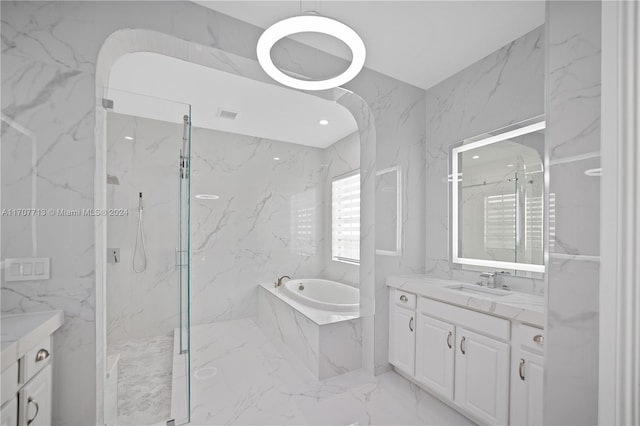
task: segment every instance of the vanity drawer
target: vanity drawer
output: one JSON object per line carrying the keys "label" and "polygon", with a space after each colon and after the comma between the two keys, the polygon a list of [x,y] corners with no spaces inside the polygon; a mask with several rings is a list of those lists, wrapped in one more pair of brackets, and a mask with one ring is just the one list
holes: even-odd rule
{"label": "vanity drawer", "polygon": [[504,340],[509,340],[511,324],[510,321],[481,313],[464,308],[437,301],[420,296],[418,303],[418,311],[428,315],[443,320],[452,324],[476,331],[482,334]]}
{"label": "vanity drawer", "polygon": [[18,388],[18,362],[16,362],[1,372],[1,398],[0,405],[4,404],[8,400],[16,396]]}
{"label": "vanity drawer", "polygon": [[404,292],[400,290],[394,290],[394,299],[396,304],[400,306],[404,307],[408,309],[416,309],[416,295],[411,293]]}
{"label": "vanity drawer", "polygon": [[523,324],[519,323],[516,328],[517,338],[521,346],[532,350],[536,352],[544,352],[544,340],[545,334],[543,329],[538,328]]}
{"label": "vanity drawer", "polygon": [[36,374],[47,365],[48,365],[51,358],[51,336],[49,336],[42,341],[24,356],[24,367],[22,383],[26,383]]}

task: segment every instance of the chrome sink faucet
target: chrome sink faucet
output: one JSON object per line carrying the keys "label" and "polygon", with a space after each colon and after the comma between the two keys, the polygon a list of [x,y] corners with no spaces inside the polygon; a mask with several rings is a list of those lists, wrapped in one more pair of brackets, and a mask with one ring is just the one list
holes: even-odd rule
{"label": "chrome sink faucet", "polygon": [[292,278],[286,275],[277,279],[277,282],[275,283],[275,287],[279,287],[283,284],[283,280],[286,279],[290,280]]}
{"label": "chrome sink faucet", "polygon": [[480,274],[480,280],[477,284],[481,286],[491,288],[495,288],[495,274],[493,273],[485,272]]}
{"label": "chrome sink faucet", "polygon": [[509,289],[510,289],[510,285],[504,284],[503,279],[503,277],[507,276],[511,276],[511,273],[506,271],[499,271],[494,274],[494,285],[496,288]]}

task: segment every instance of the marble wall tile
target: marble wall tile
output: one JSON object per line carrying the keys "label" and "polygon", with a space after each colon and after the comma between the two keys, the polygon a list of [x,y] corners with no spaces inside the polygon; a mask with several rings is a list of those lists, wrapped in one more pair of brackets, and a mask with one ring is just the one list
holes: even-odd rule
{"label": "marble wall tile", "polygon": [[359,369],[362,365],[362,331],[360,318],[321,325],[317,324],[295,309],[270,293],[260,286],[258,290],[259,306],[259,323],[264,332],[273,340],[283,345],[298,358],[318,381]]}
{"label": "marble wall tile", "polygon": [[[89,208],[102,203],[102,194],[94,198],[94,173],[104,154],[95,150],[94,129],[96,122],[96,77],[101,85],[108,70],[96,68],[100,49],[109,36],[121,30],[128,30],[113,37],[119,38],[105,54],[113,59],[118,46],[131,46],[145,42],[156,50],[186,59],[204,56],[230,72],[240,73],[232,58],[239,57],[252,62],[255,58],[255,45],[261,29],[189,2],[2,2],[2,113],[36,134],[40,161],[37,203],[45,207]],[[101,403],[95,403],[96,378],[102,373],[96,371],[96,345],[102,346],[102,337],[96,335],[96,301],[95,272],[101,273],[102,267],[96,264],[94,241],[94,226],[100,222],[52,218],[39,220],[38,237],[39,255],[50,256],[54,265],[53,278],[45,283],[24,283],[19,287],[2,285],[2,309],[6,312],[56,308],[64,309],[68,319],[57,340],[59,353],[54,366],[54,421],[58,424],[92,424]],[[423,95],[424,91],[367,69],[346,86],[358,95],[347,95],[338,101],[344,105],[350,105],[360,125],[360,139],[368,141],[378,133],[384,136],[377,143],[395,145],[398,140],[417,141],[424,132],[424,115],[418,117],[413,106]],[[283,62],[285,67],[307,71],[313,68],[318,72],[329,70],[342,61],[291,41],[280,43],[289,55]],[[374,258],[371,232],[374,232],[373,215],[363,212],[364,248],[359,281],[372,288],[362,292],[368,306],[373,307]],[[373,180],[367,180],[374,171],[376,147],[367,146],[367,151],[361,153],[361,167],[364,171],[363,188],[373,191]],[[3,257],[11,257],[23,250],[19,247],[8,249],[3,248]],[[373,107],[373,114],[354,100],[357,96]],[[169,38],[190,42],[189,48],[181,49],[181,43],[168,43]],[[372,199],[363,196],[363,206],[373,209]],[[30,241],[27,233],[16,236],[16,240]],[[150,31],[135,39],[139,28]],[[210,55],[212,48],[224,54]],[[395,138],[399,128],[406,132]]]}
{"label": "marble wall tile", "polygon": [[556,235],[549,248],[549,257],[545,365],[544,424],[578,425],[597,424],[598,414],[599,243],[600,215],[600,187],[599,176],[586,176],[584,171],[600,167],[600,132],[601,2],[547,2],[547,44],[548,48],[547,75],[547,131],[546,146],[549,159],[549,192],[556,195]]}
{"label": "marble wall tile", "polygon": [[[461,269],[450,264],[449,231],[449,189],[447,177],[449,170],[449,147],[461,140],[491,131],[544,113],[544,27],[539,27],[512,42],[492,54],[427,90],[426,105],[426,250],[425,272],[440,277],[473,282],[477,280],[478,273]],[[515,289],[531,293],[541,293],[544,287],[542,279],[510,278],[505,280]]]}

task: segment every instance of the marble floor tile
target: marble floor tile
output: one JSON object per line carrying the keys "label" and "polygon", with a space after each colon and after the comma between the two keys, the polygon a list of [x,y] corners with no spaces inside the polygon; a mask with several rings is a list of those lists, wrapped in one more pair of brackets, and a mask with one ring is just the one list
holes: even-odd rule
{"label": "marble floor tile", "polygon": [[120,359],[118,365],[118,425],[151,425],[155,423],[163,423],[170,419],[171,385],[173,336],[159,336],[140,340],[112,345],[109,349],[109,354],[120,354]]}
{"label": "marble floor tile", "polygon": [[301,362],[283,346],[267,337],[252,318],[191,327],[191,363],[192,369],[191,394],[192,401],[191,425],[231,424],[252,425],[419,425],[465,425],[473,423],[394,372],[390,372],[374,377],[361,369],[322,381],[316,380]]}

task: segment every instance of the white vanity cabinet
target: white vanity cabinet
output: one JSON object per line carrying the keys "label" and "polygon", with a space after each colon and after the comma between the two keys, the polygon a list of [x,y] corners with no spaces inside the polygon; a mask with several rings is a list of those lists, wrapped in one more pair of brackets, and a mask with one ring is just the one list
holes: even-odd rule
{"label": "white vanity cabinet", "polygon": [[506,424],[508,417],[509,387],[509,345],[492,338],[461,328],[457,330],[458,337],[456,341],[455,402],[462,408],[487,424]]}
{"label": "white vanity cabinet", "polygon": [[514,350],[511,366],[512,373],[511,378],[511,400],[510,423],[514,425],[542,425],[543,404],[543,357],[544,333],[542,329],[537,328],[522,324],[516,323],[513,328],[513,342]]}
{"label": "white vanity cabinet", "polygon": [[9,425],[18,425],[18,400],[17,396],[14,396],[4,403],[0,409],[0,423],[2,426]]}
{"label": "white vanity cabinet", "polygon": [[51,365],[47,365],[20,390],[19,399],[19,426],[43,426],[51,424],[51,407],[52,375]]}
{"label": "white vanity cabinet", "polygon": [[453,399],[454,393],[454,368],[455,346],[455,326],[418,312],[416,330],[416,356],[415,379],[420,383],[446,398]]}
{"label": "white vanity cabinet", "polygon": [[[390,292],[390,331],[389,362],[408,378],[481,424],[517,424],[528,425],[541,424],[541,415],[543,358],[541,344],[542,330],[498,317],[392,288]],[[412,317],[414,326],[409,327]]]}
{"label": "white vanity cabinet", "polygon": [[0,426],[29,426],[52,425],[52,357],[53,353],[52,334],[63,325],[64,318],[62,310],[42,312],[2,316],[3,327],[2,331],[4,342],[2,350],[2,370],[1,377],[2,385],[0,414],[1,414]]}
{"label": "white vanity cabinet", "polygon": [[389,346],[389,361],[398,369],[411,376],[414,374],[415,360],[415,355],[416,299],[415,295],[395,290],[391,292],[390,301],[392,308],[390,320],[390,332],[391,343]]}

